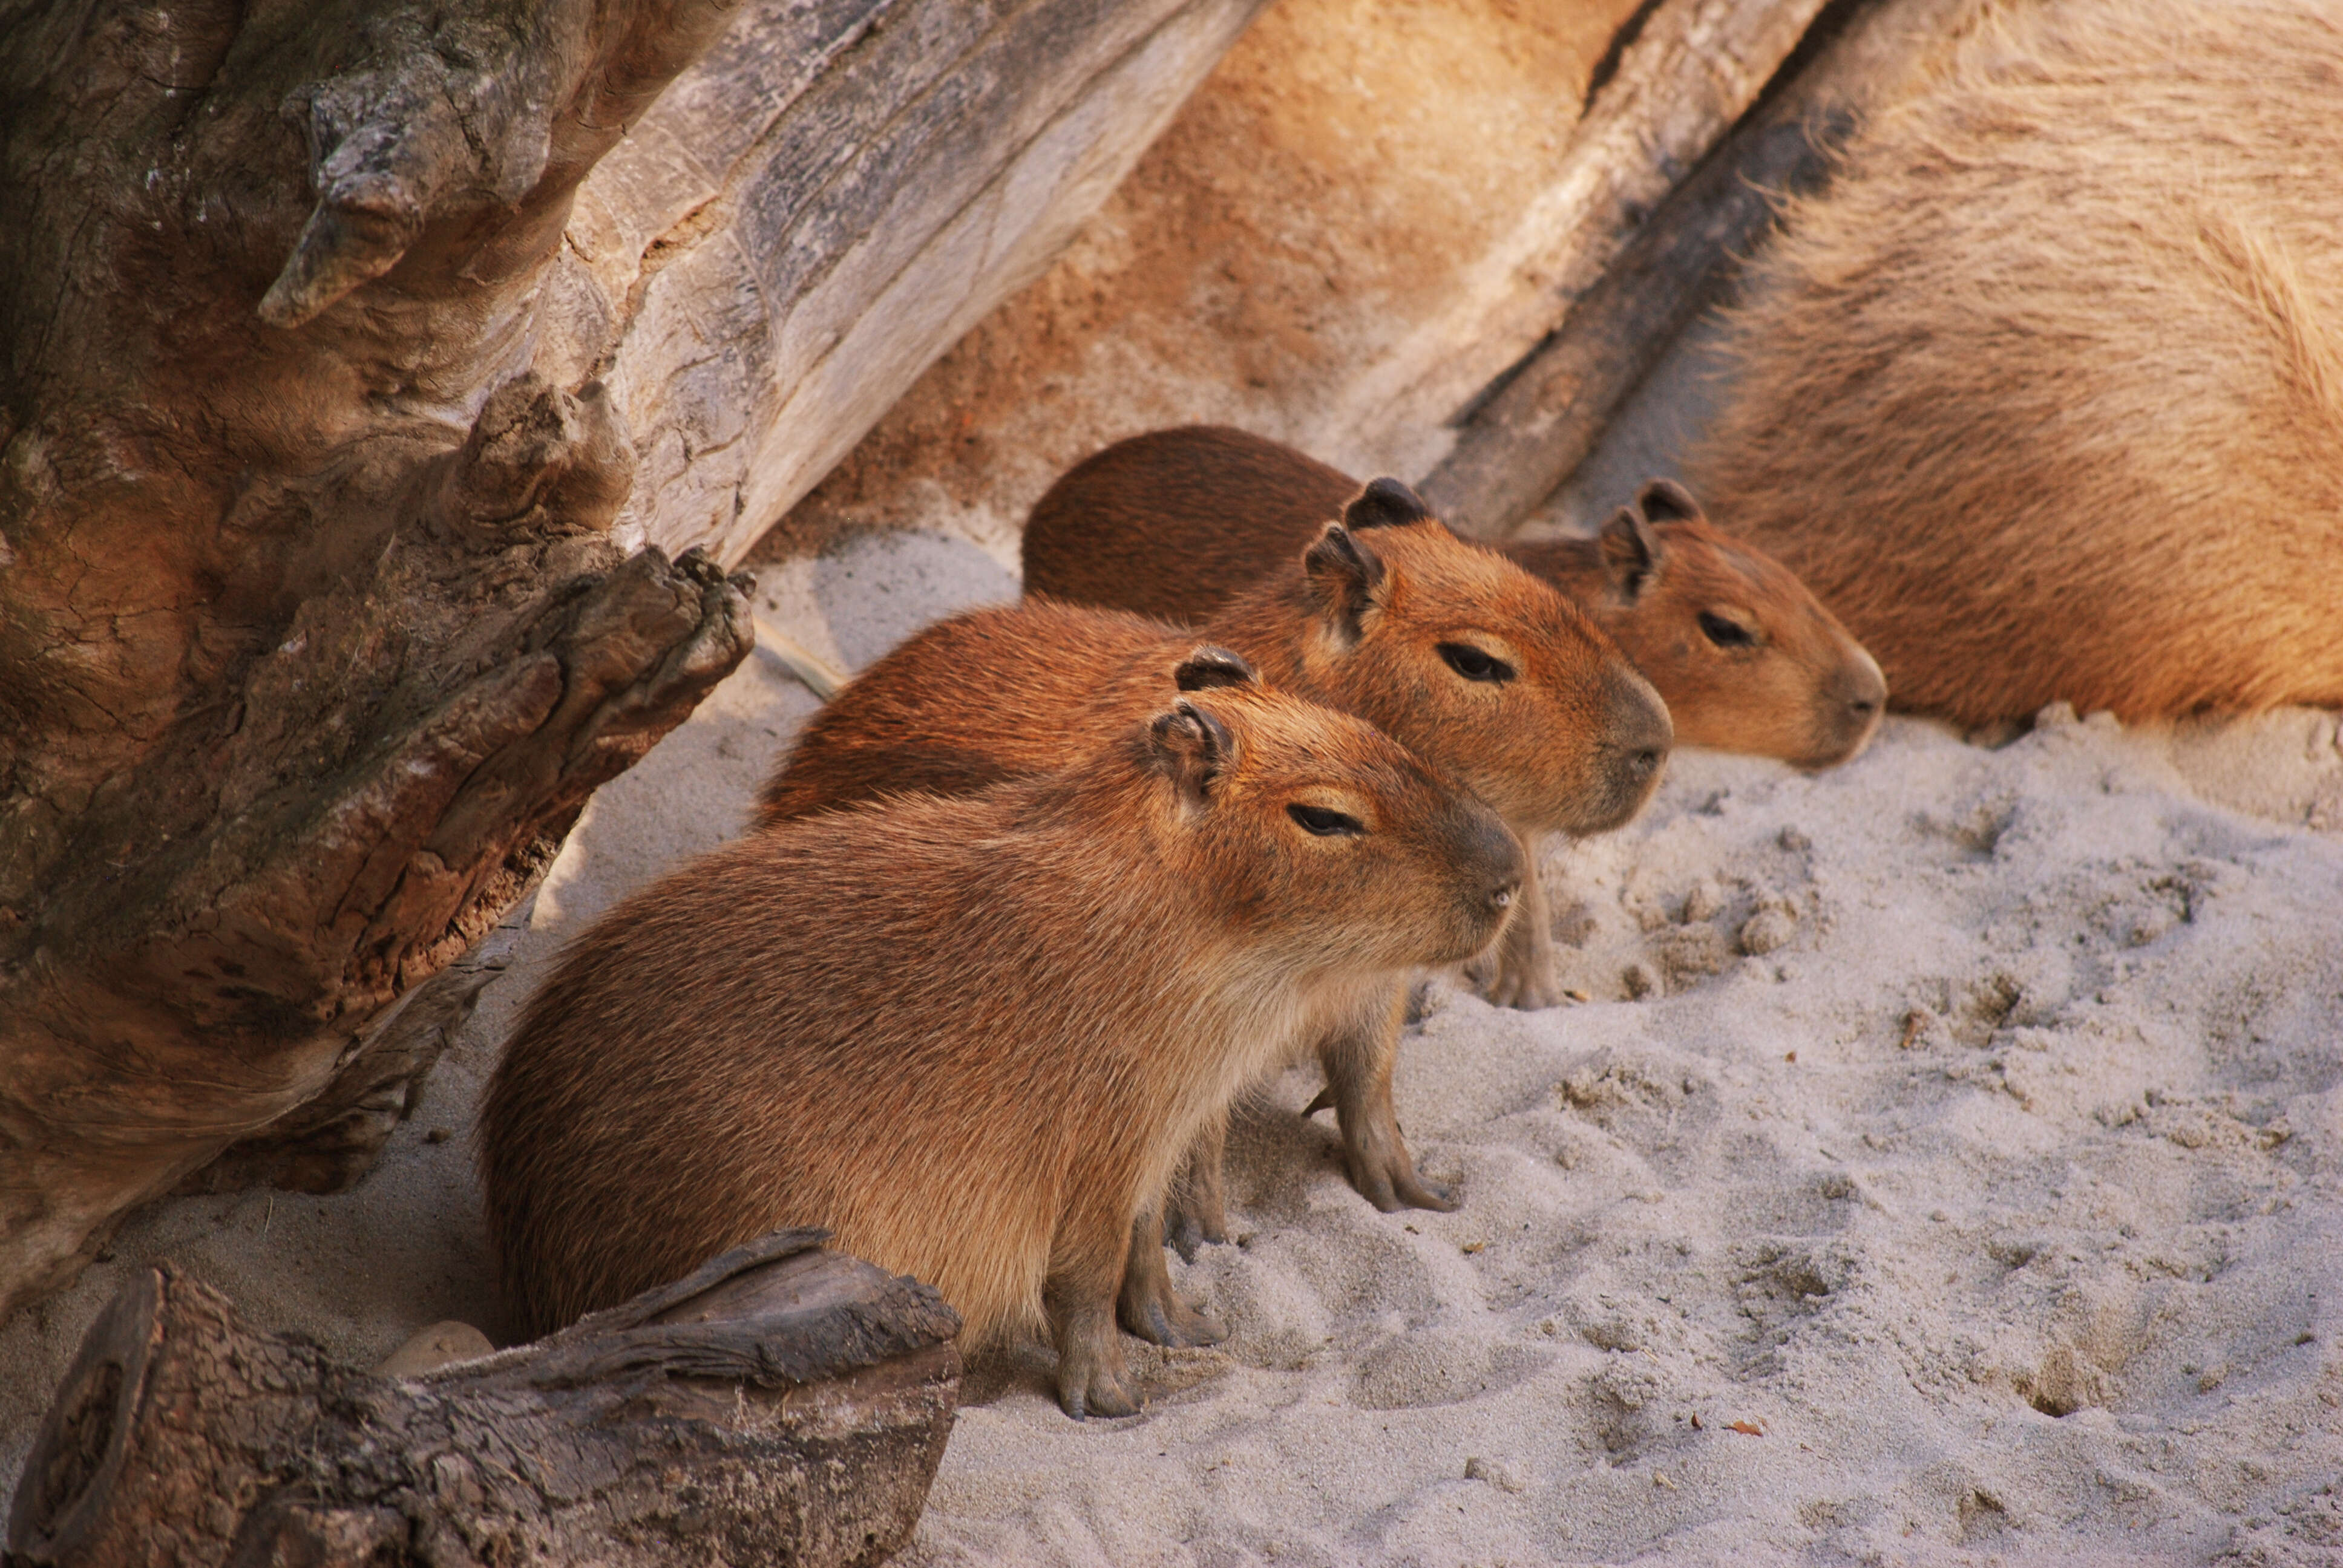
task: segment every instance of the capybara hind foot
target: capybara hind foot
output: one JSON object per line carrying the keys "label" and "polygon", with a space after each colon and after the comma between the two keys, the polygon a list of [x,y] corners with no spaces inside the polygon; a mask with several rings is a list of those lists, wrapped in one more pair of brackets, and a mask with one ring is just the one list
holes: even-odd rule
{"label": "capybara hind foot", "polygon": [[1059,1359],[1058,1392],[1060,1405],[1068,1416],[1078,1421],[1092,1416],[1115,1417],[1137,1414],[1140,1405],[1118,1337],[1111,1302],[1084,1293],[1077,1300],[1054,1290],[1045,1292],[1045,1305],[1053,1328]]}
{"label": "capybara hind foot", "polygon": [[1192,1348],[1217,1343],[1227,1338],[1227,1328],[1216,1318],[1189,1304],[1175,1290],[1164,1261],[1163,1229],[1160,1214],[1144,1211],[1134,1221],[1131,1250],[1118,1302],[1118,1312],[1121,1326],[1139,1338],[1170,1348]]}
{"label": "capybara hind foot", "polygon": [[1184,1261],[1193,1262],[1198,1247],[1207,1243],[1225,1243],[1229,1239],[1223,1176],[1227,1124],[1225,1112],[1211,1118],[1199,1132],[1172,1182],[1163,1211],[1163,1229]]}

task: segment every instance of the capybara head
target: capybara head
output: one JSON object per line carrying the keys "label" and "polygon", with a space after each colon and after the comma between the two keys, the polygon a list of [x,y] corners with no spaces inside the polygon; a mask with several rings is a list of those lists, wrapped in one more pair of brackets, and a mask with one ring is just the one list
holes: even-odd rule
{"label": "capybara head", "polygon": [[1652,480],[1605,524],[1598,542],[1609,592],[1597,618],[1630,658],[1668,696],[1678,742],[1782,758],[1802,768],[1820,769],[1848,760],[1868,742],[1883,713],[1887,690],[1878,665],[1785,566],[1710,525],[1692,496],[1674,481]]}
{"label": "capybara head", "polygon": [[1189,695],[1150,722],[1141,741],[1146,767],[1170,784],[1161,831],[1194,856],[1185,879],[1191,887],[1217,890],[1229,923],[1249,944],[1267,940],[1285,949],[1294,965],[1393,968],[1454,961],[1479,952],[1499,935],[1529,867],[1525,852],[1498,814],[1363,719],[1230,677],[1245,662],[1223,649],[1203,648],[1181,666],[1178,679]]}
{"label": "capybara head", "polygon": [[[1558,591],[1497,553],[1457,539],[1405,486],[1386,477],[1368,485],[1304,551],[1302,602],[1310,621],[1300,655],[1312,690],[1371,720],[1433,765],[1469,786],[1523,831],[1596,832],[1618,826],[1640,809],[1656,784],[1674,738],[1666,705],[1607,637]],[[1254,602],[1250,598],[1230,611],[1239,617]]]}

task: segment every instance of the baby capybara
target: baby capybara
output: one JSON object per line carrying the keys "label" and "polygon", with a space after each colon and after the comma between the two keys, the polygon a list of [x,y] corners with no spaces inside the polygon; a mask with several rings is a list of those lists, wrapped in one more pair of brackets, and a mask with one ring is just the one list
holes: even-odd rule
{"label": "baby capybara", "polygon": [[528,1332],[539,1333],[686,1271],[710,1254],[783,1225],[827,1225],[845,1250],[933,1283],[962,1315],[970,1346],[1046,1327],[1058,1347],[1060,1401],[1072,1415],[1134,1410],[1113,1321],[1131,1239],[1186,1147],[1324,993],[1478,951],[1502,927],[1526,862],[1503,819],[1361,720],[1243,682],[1242,661],[1215,655],[1219,680],[1123,727],[1072,766],[959,797],[913,796],[778,825],[716,850],[623,901],[572,943],[527,1011],[488,1090],[478,1133],[488,1221],[510,1307]]}

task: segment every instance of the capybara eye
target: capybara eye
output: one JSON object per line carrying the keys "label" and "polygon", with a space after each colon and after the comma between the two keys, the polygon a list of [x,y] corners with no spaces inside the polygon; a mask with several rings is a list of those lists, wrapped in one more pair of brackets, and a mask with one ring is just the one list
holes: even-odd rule
{"label": "capybara eye", "polygon": [[1363,824],[1349,815],[1330,809],[1295,803],[1288,806],[1288,813],[1296,823],[1313,835],[1324,837],[1346,837],[1362,835],[1366,831]]}
{"label": "capybara eye", "polygon": [[1438,653],[1459,675],[1469,680],[1496,683],[1513,679],[1517,672],[1512,665],[1468,644],[1444,641],[1437,646]]}
{"label": "capybara eye", "polygon": [[1697,618],[1702,630],[1715,646],[1725,648],[1736,648],[1755,646],[1757,639],[1754,632],[1735,621],[1707,611],[1701,611]]}

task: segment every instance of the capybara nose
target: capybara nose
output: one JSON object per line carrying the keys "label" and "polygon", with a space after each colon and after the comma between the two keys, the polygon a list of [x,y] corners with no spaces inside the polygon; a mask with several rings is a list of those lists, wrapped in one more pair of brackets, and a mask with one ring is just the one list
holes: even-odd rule
{"label": "capybara nose", "polygon": [[1664,701],[1641,676],[1627,676],[1611,682],[1609,751],[1614,807],[1620,821],[1638,808],[1657,779],[1674,745],[1674,727]]}
{"label": "capybara nose", "polygon": [[1845,703],[1858,722],[1869,722],[1883,710],[1887,689],[1884,676],[1875,660],[1865,651],[1861,651],[1847,675],[1845,686]]}
{"label": "capybara nose", "polygon": [[1839,699],[1838,707],[1825,709],[1825,733],[1814,765],[1829,766],[1850,759],[1865,747],[1882,717],[1887,689],[1884,676],[1870,654],[1858,649],[1855,658],[1847,663],[1831,694]]}
{"label": "capybara nose", "polygon": [[1481,901],[1492,916],[1500,917],[1513,905],[1529,871],[1528,855],[1516,837],[1494,811],[1474,801],[1463,811],[1451,836],[1457,868],[1464,874],[1464,888],[1478,890]]}

